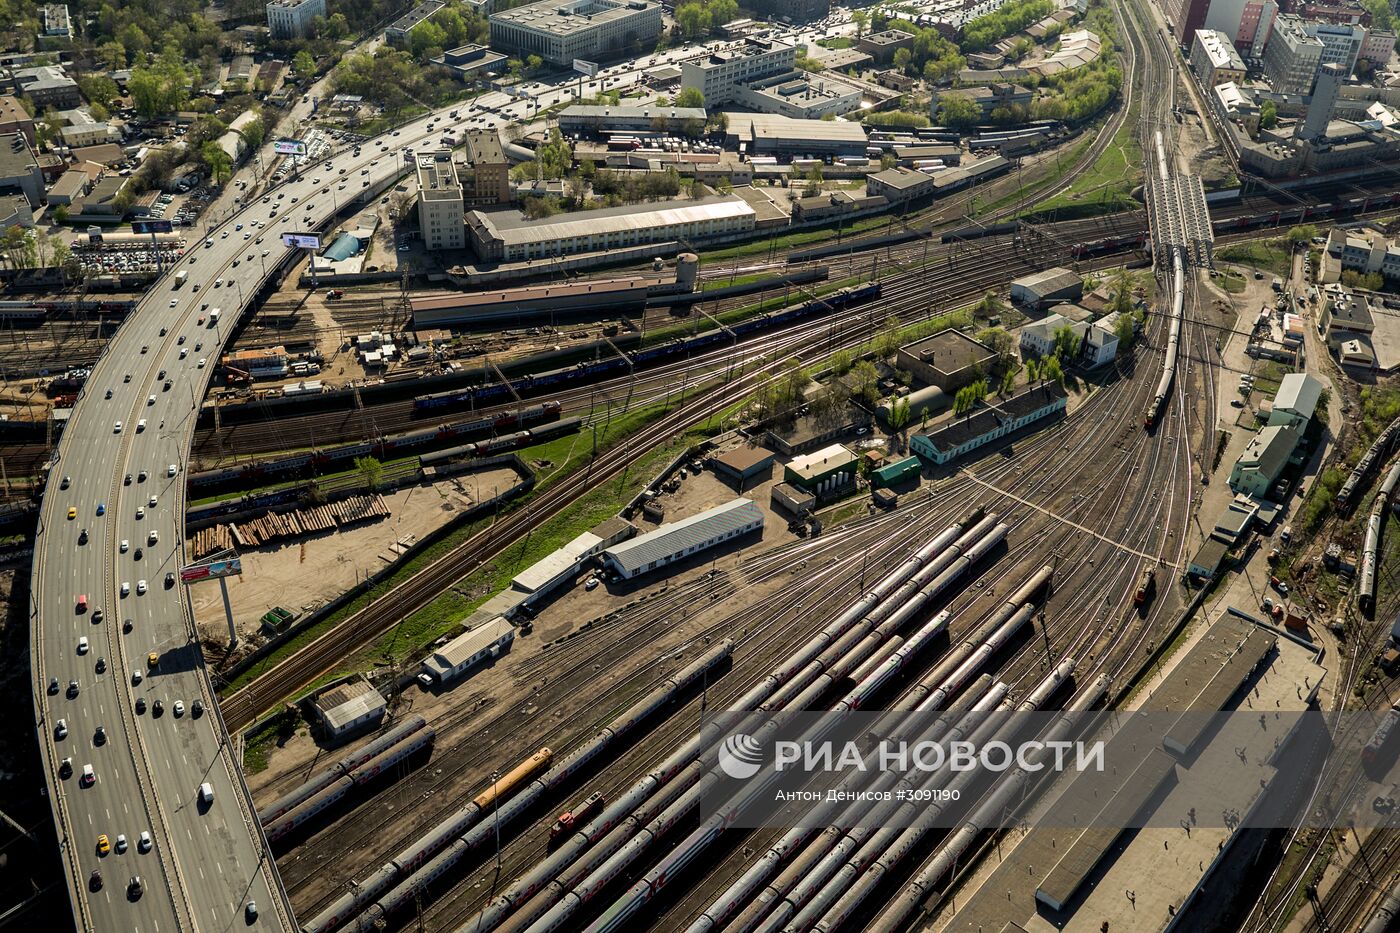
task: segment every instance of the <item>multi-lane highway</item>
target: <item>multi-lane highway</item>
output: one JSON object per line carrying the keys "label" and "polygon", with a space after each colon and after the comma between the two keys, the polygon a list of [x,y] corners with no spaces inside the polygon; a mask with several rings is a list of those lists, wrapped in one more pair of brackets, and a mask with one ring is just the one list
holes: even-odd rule
{"label": "multi-lane highway", "polygon": [[[78,928],[134,930],[292,928],[294,924],[209,685],[182,586],[166,575],[177,574],[183,555],[184,465],[200,400],[239,312],[287,256],[280,234],[319,228],[338,210],[378,195],[404,171],[403,148],[433,143],[450,123],[436,113],[364,144],[358,154],[347,148],[245,204],[189,247],[177,266],[189,275],[183,286],[169,273],[154,286],[111,342],[87,382],[60,441],[44,495],[32,581],[31,636],[36,720]],[[526,106],[500,94],[450,124],[496,125]],[[213,800],[200,799],[207,783]],[[99,850],[103,834],[112,850]]]}

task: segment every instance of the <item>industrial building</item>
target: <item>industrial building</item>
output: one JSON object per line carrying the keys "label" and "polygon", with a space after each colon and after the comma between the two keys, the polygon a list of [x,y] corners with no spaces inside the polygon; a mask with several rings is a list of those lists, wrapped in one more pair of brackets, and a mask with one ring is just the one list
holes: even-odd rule
{"label": "industrial building", "polygon": [[871,196],[883,196],[892,204],[906,203],[934,194],[934,180],[931,175],[913,169],[898,167],[893,167],[886,170],[868,175],[866,179],[866,193]]}
{"label": "industrial building", "polygon": [[808,77],[804,72],[793,72],[743,84],[733,85],[725,96],[726,101],[761,112],[783,115],[791,118],[812,120],[849,113],[861,107],[861,89],[828,76]]}
{"label": "industrial building", "polygon": [[224,355],[221,359],[221,365],[244,373],[254,379],[283,378],[289,373],[289,358],[285,347],[280,346],[240,350]]}
{"label": "industrial building", "polygon": [[1055,267],[1014,280],[1010,287],[1010,298],[1014,303],[1034,309],[1038,309],[1062,302],[1077,302],[1083,297],[1083,279],[1070,270],[1060,267]]}
{"label": "industrial building", "polygon": [[1055,382],[1045,382],[1028,388],[1006,400],[980,408],[967,415],[958,418],[927,434],[916,434],[911,437],[910,449],[923,458],[939,465],[945,464],[1027,426],[1065,411],[1067,406],[1067,396],[1064,389]]}
{"label": "industrial building", "polygon": [[512,581],[513,590],[527,595],[526,604],[536,602],[579,574],[586,564],[608,548],[629,538],[637,531],[632,523],[618,516],[614,516],[593,529],[581,534],[568,543],[515,576]]}
{"label": "industrial building", "polygon": [[717,238],[741,235],[753,231],[757,213],[744,200],[731,197],[712,197],[693,200],[663,201],[529,220],[519,210],[471,211],[467,218],[467,228],[475,250],[484,261],[517,262],[565,255],[671,242],[698,243]]}
{"label": "industrial building", "polygon": [[446,6],[444,0],[425,0],[391,23],[385,30],[385,40],[388,45],[405,49],[409,43],[409,33],[415,28],[435,15]]}
{"label": "industrial building", "polygon": [[458,179],[450,148],[421,153],[415,157],[419,192],[418,203],[418,215],[420,231],[427,250],[462,250],[466,244],[465,210],[463,190]]}
{"label": "industrial building", "polygon": [[1327,337],[1329,345],[1334,348],[1343,341],[1363,338],[1368,341],[1375,328],[1375,320],[1365,296],[1359,295],[1339,285],[1325,285],[1321,291],[1322,312],[1320,319],[1320,327]]}
{"label": "industrial building", "polygon": [[422,672],[440,684],[448,683],[489,658],[498,657],[506,651],[514,639],[515,631],[510,622],[504,617],[497,617],[480,626],[464,633],[445,644],[422,662]]}
{"label": "industrial building", "polygon": [[1299,441],[1299,432],[1286,425],[1272,425],[1264,428],[1255,435],[1232,468],[1228,482],[1232,490],[1259,498],[1266,498],[1269,491],[1281,475]]}
{"label": "industrial building", "polygon": [[1209,87],[1228,82],[1242,82],[1246,74],[1245,64],[1227,35],[1220,31],[1202,29],[1195,32],[1190,55],[1192,68],[1205,86]]}
{"label": "industrial building", "polygon": [[327,737],[333,741],[342,741],[381,722],[387,711],[387,701],[367,680],[356,679],[331,688],[318,695],[310,704],[315,717]]}
{"label": "industrial building", "polygon": [[1270,426],[1280,425],[1291,427],[1300,435],[1304,433],[1314,414],[1324,388],[1320,381],[1306,373],[1291,373],[1284,376],[1275,395],[1268,420]]}
{"label": "industrial building", "polygon": [[775,509],[781,509],[795,516],[801,516],[810,512],[816,505],[817,501],[815,496],[808,492],[786,483],[779,483],[772,486],[771,503]]}
{"label": "industrial building", "polygon": [[727,122],[726,144],[743,154],[785,156],[864,155],[868,144],[868,138],[861,124],[839,120],[832,121],[800,119],[780,115],[739,112],[724,113]]}
{"label": "industrial building", "polygon": [[955,329],[949,328],[922,339],[914,341],[899,348],[896,355],[896,366],[909,372],[926,384],[940,387],[946,392],[955,391],[990,373],[997,365],[997,353],[989,347]]}
{"label": "industrial building", "polygon": [[680,130],[697,121],[702,126],[708,115],[704,108],[636,106],[571,105],[560,112],[558,119],[561,133],[594,136],[608,132],[648,132],[660,130],[671,132]]}
{"label": "industrial building", "polygon": [[266,7],[266,16],[271,38],[278,39],[304,38],[309,36],[313,19],[326,17],[326,0],[269,0]]}
{"label": "industrial building", "polygon": [[748,38],[713,50],[702,56],[681,62],[682,88],[699,90],[703,95],[706,107],[710,108],[734,100],[740,86],[764,79],[792,73],[795,69],[796,49],[793,45],[768,39]]}
{"label": "industrial building", "polygon": [[520,322],[541,317],[550,322],[561,321],[572,315],[593,311],[604,312],[611,316],[643,311],[653,283],[643,277],[620,279],[583,279],[555,285],[524,286],[510,289],[460,293],[410,298],[414,327],[418,329],[460,325],[480,325],[504,321]]}
{"label": "industrial building", "polygon": [[959,97],[978,105],[984,119],[988,118],[997,108],[1008,108],[1013,106],[1028,107],[1034,102],[1035,92],[1028,88],[1018,84],[1003,82],[996,82],[981,86],[963,87],[934,93],[930,103],[931,115],[936,116],[937,108],[940,101],[950,97]]}
{"label": "industrial building", "polygon": [[742,492],[750,485],[763,482],[771,476],[775,456],[773,452],[762,447],[753,447],[743,446],[710,458],[710,461],[717,475],[734,485],[737,491]]}
{"label": "industrial building", "polygon": [[909,456],[884,465],[870,472],[869,480],[872,487],[881,488],[887,488],[921,476],[922,463],[917,456]]}
{"label": "industrial building", "polygon": [[490,46],[523,56],[533,54],[554,66],[569,67],[574,60],[600,61],[612,59],[652,46],[662,30],[662,5],[651,0],[545,0],[490,14]]}
{"label": "industrial building", "polygon": [[603,563],[622,579],[630,579],[764,527],[764,513],[751,499],[737,498],[727,503],[675,522],[664,525],[650,532],[603,550]]}
{"label": "industrial building", "polygon": [[835,444],[794,458],[784,467],[784,482],[822,498],[828,497],[853,485],[858,468],[858,457],[843,445]]}

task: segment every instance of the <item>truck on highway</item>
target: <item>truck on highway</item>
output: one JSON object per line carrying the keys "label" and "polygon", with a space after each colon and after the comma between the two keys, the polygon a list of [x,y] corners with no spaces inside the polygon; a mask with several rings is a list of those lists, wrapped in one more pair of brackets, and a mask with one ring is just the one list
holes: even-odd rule
{"label": "truck on highway", "polygon": [[212,328],[216,326],[219,320],[221,313],[221,309],[215,308],[210,311],[208,321],[208,327]]}
{"label": "truck on highway", "polygon": [[188,279],[188,271],[182,270],[176,273],[174,277],[174,288],[182,288]]}

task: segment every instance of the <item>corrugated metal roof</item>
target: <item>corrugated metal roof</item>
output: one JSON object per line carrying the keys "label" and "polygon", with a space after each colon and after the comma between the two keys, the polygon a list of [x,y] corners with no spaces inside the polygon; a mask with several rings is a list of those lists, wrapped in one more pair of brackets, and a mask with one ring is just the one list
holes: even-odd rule
{"label": "corrugated metal roof", "polygon": [[886,482],[895,481],[912,472],[917,472],[923,468],[920,460],[916,457],[910,456],[886,465],[875,471],[880,480]]}
{"label": "corrugated metal roof", "polygon": [[499,617],[454,639],[435,653],[432,658],[445,668],[454,668],[486,648],[490,647],[513,629],[510,622],[503,617]]}
{"label": "corrugated metal roof", "polygon": [[356,681],[331,689],[317,698],[316,704],[328,727],[334,730],[342,728],[372,713],[381,712],[387,708],[387,701],[366,681]]}
{"label": "corrugated metal roof", "polygon": [[751,499],[737,498],[729,502],[700,513],[663,526],[653,531],[609,548],[604,552],[629,574],[651,563],[669,558],[696,545],[756,521],[763,522],[763,512]]}
{"label": "corrugated metal roof", "polygon": [[1307,419],[1311,419],[1323,388],[1320,382],[1306,373],[1291,373],[1284,376],[1280,383],[1280,387],[1276,394],[1273,406],[1275,411],[1286,410],[1294,412]]}
{"label": "corrugated metal roof", "polygon": [[518,211],[473,212],[491,235],[509,246],[632,231],[649,231],[657,228],[727,219],[754,218],[755,210],[740,198],[720,198],[690,202],[676,201],[614,209],[604,209],[560,216],[541,221],[522,222]]}
{"label": "corrugated metal roof", "polygon": [[1061,267],[1055,267],[1017,279],[1012,284],[1035,292],[1041,296],[1082,285],[1082,279],[1072,271]]}

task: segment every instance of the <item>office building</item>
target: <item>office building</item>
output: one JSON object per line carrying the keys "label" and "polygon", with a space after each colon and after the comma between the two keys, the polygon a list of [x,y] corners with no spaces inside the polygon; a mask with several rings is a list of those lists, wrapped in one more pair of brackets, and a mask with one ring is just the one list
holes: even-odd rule
{"label": "office building", "polygon": [[1358,57],[1379,66],[1384,66],[1388,64],[1395,49],[1396,37],[1394,33],[1373,29],[1367,29]]}
{"label": "office building", "polygon": [[982,86],[963,87],[944,91],[935,90],[931,98],[930,109],[935,112],[940,102],[950,97],[960,97],[978,105],[984,118],[999,108],[1008,108],[1014,106],[1029,107],[1034,100],[1035,93],[1030,89],[1020,85],[998,82]]}
{"label": "office building", "polygon": [[1359,24],[1306,21],[1303,25],[1305,32],[1322,43],[1323,49],[1319,62],[1319,67],[1329,64],[1337,64],[1341,66],[1345,77],[1349,76],[1354,69],[1365,39],[1367,29]]}
{"label": "office building", "polygon": [[29,98],[37,113],[50,109],[64,109],[82,105],[82,98],[76,82],[68,76],[60,65],[43,65],[13,70],[11,77],[12,93]]}
{"label": "office building", "polygon": [[[1351,270],[1364,274],[1379,273],[1385,278],[1392,281],[1400,280],[1400,244],[1396,244],[1380,233],[1368,230],[1349,230],[1334,226],[1329,232],[1325,249],[1329,257],[1337,259],[1342,270]],[[1345,325],[1345,329],[1354,330],[1360,329]],[[1365,327],[1364,331],[1369,332],[1374,327]]]}
{"label": "office building", "polygon": [[998,358],[996,352],[984,344],[954,329],[950,328],[900,347],[896,357],[896,366],[912,373],[918,380],[951,393],[992,372],[996,367]]}
{"label": "office building", "polygon": [[470,44],[454,49],[445,51],[443,55],[429,60],[434,64],[448,68],[454,71],[459,79],[466,81],[486,75],[504,72],[508,66],[508,57],[483,46]]}
{"label": "office building", "polygon": [[430,250],[451,250],[465,248],[465,209],[463,188],[458,178],[450,149],[417,154],[416,166],[419,189],[418,212],[420,229],[426,248]]}
{"label": "office building", "polygon": [[710,108],[735,99],[738,87],[757,81],[791,73],[795,70],[796,48],[792,45],[766,39],[749,38],[714,50],[708,54],[681,63],[683,89],[697,89],[703,94],[705,105]]}
{"label": "office building", "polygon": [[270,36],[275,39],[304,38],[310,36],[312,22],[315,17],[326,18],[326,0],[270,0],[266,8],[266,15]]}
{"label": "office building", "polygon": [[1202,29],[1196,31],[1192,45],[1190,59],[1192,67],[1203,84],[1208,87],[1226,83],[1243,81],[1246,73],[1244,63],[1228,36],[1223,32]]}
{"label": "office building", "polygon": [[888,64],[893,58],[896,51],[901,48],[913,50],[915,36],[899,29],[887,29],[882,31],[864,35],[856,40],[856,48],[869,55],[877,62]]}
{"label": "office building", "polygon": [[44,178],[34,154],[21,133],[0,137],[0,194],[22,194],[32,207],[38,207],[44,196]]}
{"label": "office building", "polygon": [[1311,93],[1313,82],[1321,63],[1324,50],[1322,41],[1308,34],[1299,17],[1284,15],[1278,18],[1265,49],[1263,62],[1265,74],[1276,93],[1305,96]]}
{"label": "office building", "polygon": [[756,211],[740,198],[713,197],[694,200],[657,202],[528,220],[519,210],[471,211],[467,216],[467,230],[477,254],[486,261],[516,262],[660,243],[697,244],[707,240],[744,234],[754,230]]}
{"label": "office building", "polygon": [[443,0],[425,0],[389,25],[385,31],[385,40],[388,45],[404,49],[409,43],[409,33],[416,27],[429,19],[446,6]]}
{"label": "office building", "polygon": [[568,67],[577,59],[595,62],[619,58],[629,53],[651,48],[662,31],[662,6],[652,0],[545,0],[492,14],[490,18],[490,44],[495,48],[522,56],[537,55],[552,65]]}
{"label": "office building", "polygon": [[33,145],[35,141],[34,132],[34,121],[16,97],[12,95],[2,95],[0,99],[0,138],[15,133],[21,133],[29,144]]}
{"label": "office building", "polygon": [[1249,61],[1258,61],[1262,59],[1266,45],[1279,11],[1277,3],[1273,0],[1246,0],[1241,13],[1235,37],[1235,45]]}

